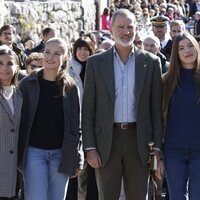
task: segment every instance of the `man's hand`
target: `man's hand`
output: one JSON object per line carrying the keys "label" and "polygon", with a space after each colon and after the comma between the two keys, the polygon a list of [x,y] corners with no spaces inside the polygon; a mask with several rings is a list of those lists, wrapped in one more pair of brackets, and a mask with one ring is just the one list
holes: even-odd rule
{"label": "man's hand", "polygon": [[86,157],[87,161],[91,167],[96,168],[100,168],[98,167],[102,166],[101,161],[101,159],[98,152],[96,151],[98,150],[92,149],[94,150],[90,150],[86,152]]}

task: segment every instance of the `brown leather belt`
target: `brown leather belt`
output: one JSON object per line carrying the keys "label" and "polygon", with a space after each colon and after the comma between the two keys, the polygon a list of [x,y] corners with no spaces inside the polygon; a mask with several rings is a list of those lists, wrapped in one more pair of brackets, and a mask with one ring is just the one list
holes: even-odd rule
{"label": "brown leather belt", "polygon": [[131,122],[133,123],[114,123],[113,126],[114,127],[122,129],[129,129],[137,127],[136,126],[136,122]]}

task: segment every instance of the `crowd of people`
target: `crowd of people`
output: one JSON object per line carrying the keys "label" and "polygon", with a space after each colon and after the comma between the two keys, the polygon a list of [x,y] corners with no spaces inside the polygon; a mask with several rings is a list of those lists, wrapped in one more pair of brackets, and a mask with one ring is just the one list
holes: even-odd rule
{"label": "crowd of people", "polygon": [[[200,137],[199,133],[200,99],[200,0],[189,1],[185,0],[140,0],[115,0],[109,7],[104,9],[101,19],[101,30],[97,31],[85,30],[80,31],[79,36],[70,47],[66,41],[57,35],[57,31],[51,27],[47,27],[41,32],[42,40],[38,43],[31,37],[24,38],[23,45],[16,42],[16,31],[13,25],[7,24],[0,27],[0,200],[150,200],[154,199],[177,200],[198,200],[200,196],[200,176],[199,172],[200,160]],[[164,197],[160,196],[164,187],[167,191]],[[156,189],[160,192],[153,192],[154,184],[158,184]],[[154,180],[150,183],[150,174]]]}

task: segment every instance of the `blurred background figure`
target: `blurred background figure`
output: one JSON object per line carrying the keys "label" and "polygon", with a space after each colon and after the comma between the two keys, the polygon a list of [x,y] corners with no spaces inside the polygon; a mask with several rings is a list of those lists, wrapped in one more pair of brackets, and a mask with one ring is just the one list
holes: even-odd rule
{"label": "blurred background figure", "polygon": [[195,36],[195,38],[197,41],[199,45],[200,48],[200,35],[196,35],[198,36]]}
{"label": "blurred background figure", "polygon": [[45,43],[51,38],[55,37],[56,35],[56,33],[54,29],[50,27],[45,28],[42,32],[42,40],[39,45],[38,45],[32,49],[32,52],[38,52],[42,53],[44,51]]}
{"label": "blurred background figure", "polygon": [[160,51],[161,48],[159,39],[156,36],[152,35],[151,36],[147,36],[144,40],[143,45],[144,43],[144,50],[145,50],[152,53],[156,55],[160,58],[162,67],[162,72],[163,74],[167,72],[168,67],[169,63],[166,58]]}
{"label": "blurred background figure", "polygon": [[43,64],[43,53],[34,52],[32,53],[26,58],[25,63],[26,70],[27,74],[29,74],[34,70],[40,68],[42,68]]}
{"label": "blurred background figure", "polygon": [[133,42],[136,47],[140,49],[143,49],[143,41],[144,39],[142,34],[138,32],[137,32],[135,36],[134,42]]}
{"label": "blurred background figure", "polygon": [[31,54],[33,47],[34,49],[35,43],[33,40],[29,39],[25,42],[25,49],[24,53],[28,56]]}
{"label": "blurred background figure", "polygon": [[194,27],[194,35],[200,35],[200,11],[196,12],[195,14]]}
{"label": "blurred background figure", "polygon": [[109,30],[110,28],[110,9],[108,8],[104,8],[103,14],[101,16],[101,30]]}
{"label": "blurred background figure", "polygon": [[114,45],[114,41],[110,39],[107,39],[103,40],[99,46],[99,49],[97,50],[104,49],[102,50],[107,50],[113,46]]}
{"label": "blurred background figure", "polygon": [[174,20],[170,22],[170,35],[173,41],[174,39],[177,35],[184,33],[182,32],[185,32],[185,25],[183,21],[181,20]]}
{"label": "blurred background figure", "polygon": [[25,63],[25,70],[20,70],[18,75],[18,79],[19,81],[23,78],[28,75],[34,70],[40,68],[42,68],[43,64],[43,53],[34,52],[32,53],[26,58]]}
{"label": "blurred background figure", "polygon": [[20,69],[24,69],[25,68],[24,63],[24,62],[26,58],[26,56],[22,49],[20,48],[19,47],[15,42],[16,36],[16,32],[15,28],[11,25],[8,24],[3,26],[0,29],[0,45],[6,45],[14,51],[18,58],[18,64]]}

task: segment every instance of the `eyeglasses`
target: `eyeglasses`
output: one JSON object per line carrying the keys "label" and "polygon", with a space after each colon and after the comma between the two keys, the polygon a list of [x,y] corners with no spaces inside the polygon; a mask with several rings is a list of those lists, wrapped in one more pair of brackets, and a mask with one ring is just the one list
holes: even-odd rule
{"label": "eyeglasses", "polygon": [[136,39],[133,43],[136,45],[142,45],[144,43],[141,41],[136,41]]}
{"label": "eyeglasses", "polygon": [[32,70],[36,69],[37,68],[42,68],[42,66],[38,66],[33,64],[30,64]]}

